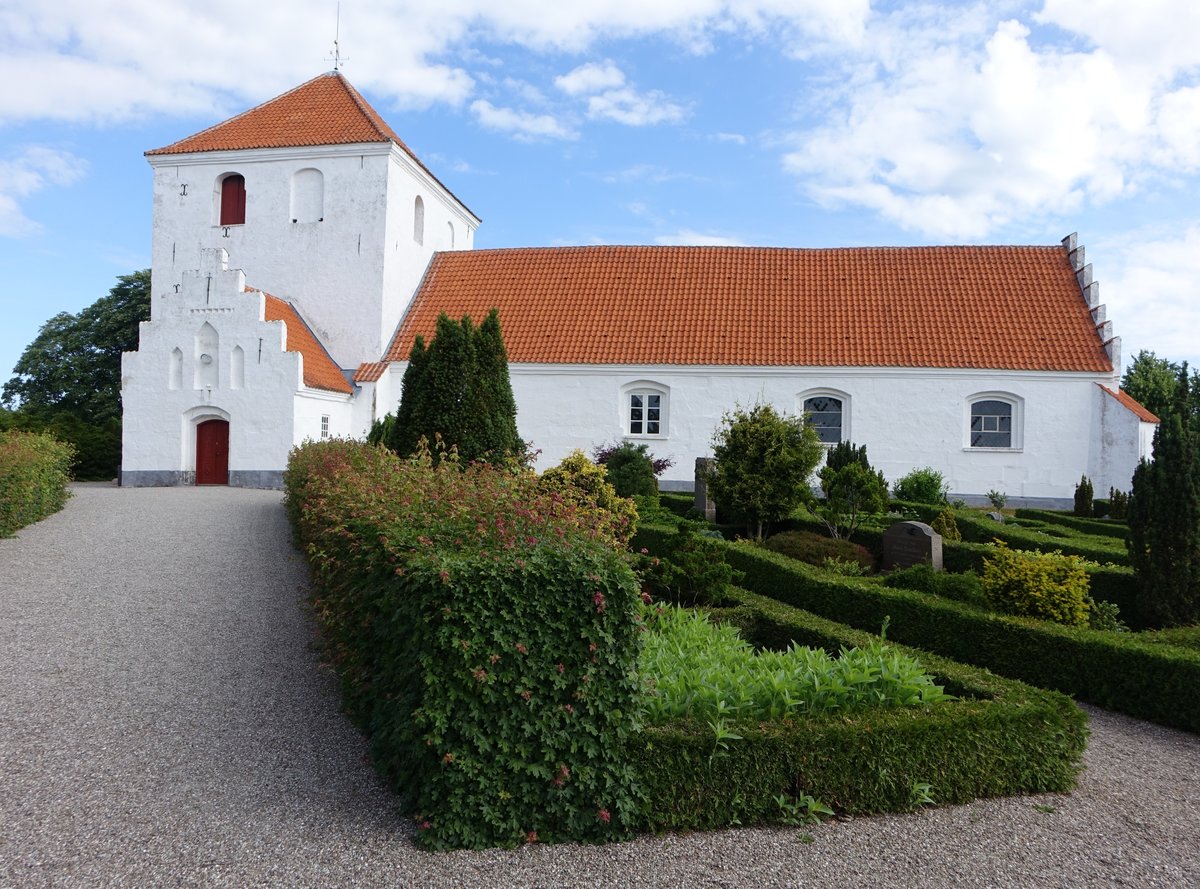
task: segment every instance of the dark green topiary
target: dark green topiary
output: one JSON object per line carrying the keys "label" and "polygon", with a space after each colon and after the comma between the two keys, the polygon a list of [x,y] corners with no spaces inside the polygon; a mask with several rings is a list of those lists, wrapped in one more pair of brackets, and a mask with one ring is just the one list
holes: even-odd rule
{"label": "dark green topiary", "polygon": [[480,327],[474,327],[468,315],[456,323],[443,313],[438,319],[433,340],[426,347],[421,337],[416,338],[403,379],[401,398],[388,446],[402,456],[415,453],[422,438],[432,443],[439,438],[446,449],[456,448],[460,460],[501,463],[524,452],[524,444],[518,436],[515,420],[516,413],[497,310],[493,309]]}
{"label": "dark green topiary", "polygon": [[689,606],[720,606],[732,592],[732,585],[740,581],[742,572],[734,570],[725,559],[725,547],[720,539],[698,533],[694,528],[685,526],[670,542],[668,553],[661,558],[645,558],[639,568],[644,582],[654,597]]}
{"label": "dark green topiary", "polygon": [[1074,515],[1081,517],[1092,517],[1094,509],[1093,502],[1094,494],[1092,482],[1084,475],[1074,491]]}
{"label": "dark green topiary", "polygon": [[1162,420],[1154,436],[1153,459],[1142,461],[1135,472],[1127,509],[1129,530],[1127,544],[1139,587],[1139,607],[1143,621],[1153,626],[1186,625],[1200,621],[1200,421],[1187,408],[1189,389],[1186,363],[1178,377],[1176,396],[1177,409]]}
{"label": "dark green topiary", "polygon": [[605,450],[603,460],[597,458],[597,463],[606,467],[608,482],[612,484],[618,495],[625,497],[641,496],[656,499],[658,494],[658,487],[653,459],[646,444],[636,444],[626,441],[613,448]]}
{"label": "dark green topiary", "polygon": [[868,460],[865,446],[855,447],[851,442],[841,442],[829,452],[826,466],[820,470],[819,475],[823,499],[817,511],[834,538],[850,537],[866,516],[883,512],[887,507],[888,485],[882,473],[873,469]]}

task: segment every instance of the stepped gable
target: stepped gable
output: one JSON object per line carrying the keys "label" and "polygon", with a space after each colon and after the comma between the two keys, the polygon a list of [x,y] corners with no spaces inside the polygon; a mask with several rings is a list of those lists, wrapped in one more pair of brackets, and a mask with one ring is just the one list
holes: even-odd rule
{"label": "stepped gable", "polygon": [[[303,384],[310,388],[349,394],[353,393],[353,388],[327,351],[294,307],[283,299],[264,293],[264,321],[283,321],[285,329],[285,351],[301,353],[303,360]],[[248,287],[246,292],[258,292]]]}
{"label": "stepped gable", "polygon": [[956,368],[1111,373],[1113,366],[1067,254],[1061,246],[988,246],[810,249],[770,248],[606,246],[465,251],[437,253],[387,352],[386,361],[406,361],[416,335],[432,336],[439,313],[481,319],[497,306],[510,361],[518,363]]}

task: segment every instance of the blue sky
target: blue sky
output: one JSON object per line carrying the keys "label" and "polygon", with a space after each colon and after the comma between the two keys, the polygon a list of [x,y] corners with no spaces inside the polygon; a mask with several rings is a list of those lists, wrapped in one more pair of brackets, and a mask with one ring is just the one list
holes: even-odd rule
{"label": "blue sky", "polygon": [[[1200,200],[1200,5],[1191,0],[882,3],[863,0],[448,0],[343,0],[339,33],[344,72],[433,171],[484,220],[475,246],[716,243],[804,247],[984,243],[1051,244],[1078,230],[1127,359],[1143,348],[1200,366]],[[142,154],[238,113],[331,68],[337,0],[250,4],[235,0],[52,0],[0,0],[0,141],[0,262],[7,286],[0,293],[0,380],[49,316],[77,311],[108,291],[116,277],[150,264],[151,174]]]}

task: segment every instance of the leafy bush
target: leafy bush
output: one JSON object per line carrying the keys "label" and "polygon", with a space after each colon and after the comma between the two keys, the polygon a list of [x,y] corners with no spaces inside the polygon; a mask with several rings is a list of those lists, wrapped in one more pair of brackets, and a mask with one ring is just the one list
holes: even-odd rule
{"label": "leafy bush", "polygon": [[1128,632],[1129,628],[1120,618],[1120,609],[1115,603],[1108,601],[1098,601],[1089,597],[1087,602],[1088,606],[1088,625],[1092,630],[1119,632]]}
{"label": "leafy bush", "polygon": [[[609,459],[614,452],[628,446],[632,446],[631,442],[621,442],[616,444],[603,444],[593,448],[592,459],[599,465],[607,465]],[[638,450],[645,454],[649,458],[655,477],[659,476],[674,464],[674,459],[667,457],[656,457],[648,451],[648,445],[637,445]]]}
{"label": "leafy bush", "polygon": [[958,542],[962,540],[962,535],[958,527],[954,508],[946,505],[929,526],[945,540],[953,542]]}
{"label": "leafy bush", "polygon": [[867,458],[865,445],[856,447],[850,442],[841,442],[829,452],[826,466],[821,469],[819,475],[823,499],[817,511],[834,538],[851,536],[866,516],[883,512],[887,507],[887,483],[882,473],[872,469]]}
{"label": "leafy bush", "polygon": [[996,511],[1002,511],[1007,503],[1007,497],[1005,493],[992,489],[987,492],[986,496],[989,502]]}
{"label": "leafy bush", "polygon": [[656,598],[663,598],[682,605],[703,606],[718,606],[726,600],[733,585],[740,580],[740,574],[729,565],[725,557],[726,549],[719,539],[698,533],[694,528],[685,526],[672,539],[668,547],[668,553],[661,558],[643,559],[639,567],[642,578]]}
{"label": "leafy bush", "polygon": [[931,504],[941,504],[946,502],[948,491],[943,474],[929,466],[913,470],[895,482],[892,489],[893,496],[900,500]]}
{"label": "leafy bush", "polygon": [[1094,493],[1091,481],[1084,475],[1075,489],[1074,496],[1074,515],[1081,517],[1093,517],[1093,501]]}
{"label": "leafy bush", "polygon": [[831,556],[824,559],[821,566],[827,571],[843,576],[860,577],[868,574],[868,569],[859,562],[854,560],[846,560]]}
{"label": "leafy bush", "polygon": [[0,433],[0,537],[8,537],[23,527],[62,509],[69,496],[66,486],[70,479],[69,471],[75,454],[72,447],[45,434],[12,430]]}
{"label": "leafy bush", "polygon": [[[656,461],[646,445],[626,441],[614,446],[593,449],[593,456],[597,465],[604,466],[608,480],[619,496],[626,497],[640,496],[658,498],[657,476],[661,470],[656,470]],[[671,460],[665,460],[666,465],[663,469],[671,465]]]}
{"label": "leafy bush", "polygon": [[1113,519],[1118,520],[1123,520],[1127,517],[1129,495],[1126,493],[1114,488],[1110,488],[1109,507],[1108,515]]}
{"label": "leafy bush", "polygon": [[857,562],[866,569],[874,568],[875,558],[865,547],[845,539],[830,538],[818,533],[807,531],[788,531],[771,536],[762,545],[770,550],[813,565],[822,566],[828,558]]}
{"label": "leafy bush", "polygon": [[712,624],[704,614],[675,607],[657,606],[643,609],[648,628],[638,666],[645,685],[641,708],[648,721],[658,723],[682,716],[707,721],[722,719],[775,720],[814,714],[857,711],[875,707],[925,706],[949,699],[915,659],[888,648],[878,638],[864,647],[844,649],[836,659],[820,648],[807,648],[793,644],[782,652],[757,651],[730,626]]}
{"label": "leafy bush", "polygon": [[306,444],[293,452],[285,476],[286,508],[313,567],[316,607],[350,712],[370,737],[375,765],[407,801],[419,824],[418,842],[429,848],[509,846],[528,841],[596,841],[627,836],[640,817],[640,803],[625,748],[632,742],[639,687],[636,678],[638,585],[613,537],[598,529],[592,513],[541,490],[533,474],[444,460],[436,466],[426,453],[405,461],[382,449],[340,440]]}
{"label": "leafy bush", "polygon": [[621,544],[626,544],[636,530],[637,510],[632,500],[619,496],[608,481],[605,469],[590,461],[579,449],[568,455],[558,466],[545,470],[538,482],[539,490],[556,498],[569,509],[585,508],[595,519],[600,530],[611,535]]}
{"label": "leafy bush", "polygon": [[993,556],[984,562],[981,583],[985,594],[996,607],[1009,613],[1049,620],[1070,626],[1086,626],[1088,622],[1089,577],[1080,558],[1059,553],[1045,553],[1014,550],[999,544]]}
{"label": "leafy bush", "polygon": [[760,403],[748,409],[739,407],[725,414],[712,439],[713,458],[707,479],[708,492],[723,514],[737,517],[756,540],[761,540],[770,523],[786,517],[799,505],[810,500],[809,479],[823,453],[817,432],[800,417],[779,414],[772,406]]}

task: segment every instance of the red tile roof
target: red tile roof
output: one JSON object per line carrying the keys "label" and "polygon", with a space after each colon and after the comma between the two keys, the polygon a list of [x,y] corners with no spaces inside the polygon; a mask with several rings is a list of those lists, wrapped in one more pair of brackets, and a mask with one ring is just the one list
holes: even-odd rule
{"label": "red tile roof", "polygon": [[431,337],[439,313],[482,319],[493,305],[498,308],[510,361],[520,363],[656,364],[764,366],[887,366],[1112,372],[1112,366],[1062,247],[945,247],[817,249],[615,246],[465,251],[437,253],[384,358],[406,360],[416,334]]}
{"label": "red tile roof", "polygon": [[1101,384],[1102,389],[1138,417],[1142,422],[1159,423],[1161,419],[1151,412],[1124,390],[1120,389],[1115,391]]}
{"label": "red tile roof", "polygon": [[376,382],[382,377],[388,366],[388,363],[384,361],[378,362],[364,362],[359,366],[354,375],[354,382]]}
{"label": "red tile roof", "polygon": [[[303,358],[303,382],[306,387],[349,394],[353,393],[353,388],[331,357],[293,306],[286,301],[265,293],[264,321],[283,321],[285,328],[285,350],[300,353]],[[247,292],[254,292],[250,287]]]}
{"label": "red tile roof", "polygon": [[366,143],[394,143],[441,186],[439,181],[364,98],[338,71],[332,71],[321,75],[281,95],[214,126],[167,146],[144,152],[149,156],[202,152],[321,146]]}

